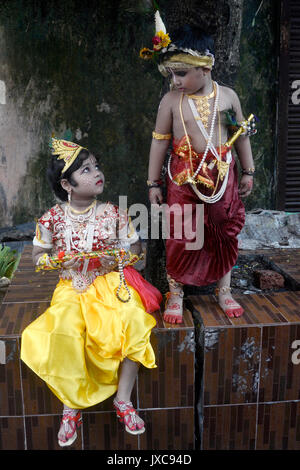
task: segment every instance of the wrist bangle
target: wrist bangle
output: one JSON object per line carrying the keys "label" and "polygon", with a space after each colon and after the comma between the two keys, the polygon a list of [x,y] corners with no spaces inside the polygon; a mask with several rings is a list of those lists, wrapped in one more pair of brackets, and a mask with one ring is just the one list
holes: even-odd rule
{"label": "wrist bangle", "polygon": [[247,169],[242,169],[242,174],[245,175],[243,174],[247,175],[252,176],[255,174],[255,168],[249,168]]}
{"label": "wrist bangle", "polygon": [[163,183],[163,182],[160,178],[159,180],[155,180],[151,181],[152,180],[147,180],[147,182],[146,182],[148,187],[158,187],[162,185]]}

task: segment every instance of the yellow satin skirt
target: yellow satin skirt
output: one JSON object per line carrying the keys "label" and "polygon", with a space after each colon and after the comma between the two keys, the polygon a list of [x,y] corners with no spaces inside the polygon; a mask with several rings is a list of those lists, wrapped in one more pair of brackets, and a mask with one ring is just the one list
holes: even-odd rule
{"label": "yellow satin skirt", "polygon": [[[97,278],[86,292],[79,294],[72,287],[71,280],[60,280],[54,292],[49,308],[23,331],[21,347],[21,359],[40,377],[44,380],[52,391],[63,403],[72,408],[79,409],[92,406],[103,401],[116,392],[118,385],[118,372],[120,364],[125,357],[141,364],[148,368],[156,368],[154,352],[149,340],[152,328],[156,325],[155,319],[147,313],[137,292],[130,286],[131,298],[127,303],[120,302],[115,294],[119,284],[119,275],[116,271]],[[121,291],[121,295],[125,296],[126,292]]]}

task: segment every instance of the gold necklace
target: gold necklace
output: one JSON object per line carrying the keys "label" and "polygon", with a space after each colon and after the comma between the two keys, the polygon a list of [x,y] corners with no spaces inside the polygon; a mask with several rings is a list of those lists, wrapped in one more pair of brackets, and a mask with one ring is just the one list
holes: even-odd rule
{"label": "gold necklace", "polygon": [[208,101],[210,99],[214,97],[215,95],[215,88],[213,85],[213,91],[208,95],[187,95],[189,99],[190,98],[196,101],[196,108],[199,114],[201,120],[203,124],[206,129],[208,128],[208,118],[211,112],[210,109],[210,105]]}
{"label": "gold necklace", "polygon": [[69,202],[68,204],[69,206],[71,211],[76,214],[80,214],[81,215],[87,213],[90,209],[96,205],[97,200],[94,200],[87,208],[81,211],[77,210],[72,207]]}

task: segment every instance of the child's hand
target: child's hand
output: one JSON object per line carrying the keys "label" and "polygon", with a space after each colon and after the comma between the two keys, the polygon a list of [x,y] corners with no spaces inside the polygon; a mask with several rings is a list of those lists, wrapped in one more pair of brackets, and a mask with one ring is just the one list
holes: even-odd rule
{"label": "child's hand", "polygon": [[249,196],[252,190],[253,186],[253,176],[247,175],[243,175],[240,182],[239,189],[239,194],[241,198],[243,198]]}
{"label": "child's hand", "polygon": [[81,266],[82,260],[81,260],[75,256],[75,257],[68,261],[61,263],[61,267],[65,269],[77,269]]}
{"label": "child's hand", "polygon": [[104,255],[100,257],[100,259],[102,267],[103,267],[108,270],[112,270],[116,267],[117,263],[117,262],[114,256]]}
{"label": "child's hand", "polygon": [[163,200],[163,197],[162,192],[160,188],[154,188],[154,187],[149,189],[149,199],[151,204],[162,204]]}

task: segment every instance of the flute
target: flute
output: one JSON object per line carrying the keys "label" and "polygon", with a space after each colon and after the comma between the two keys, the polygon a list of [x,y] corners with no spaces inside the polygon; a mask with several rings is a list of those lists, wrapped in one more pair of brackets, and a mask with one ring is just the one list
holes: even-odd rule
{"label": "flute", "polygon": [[[44,270],[48,270],[59,269],[61,264],[74,258],[75,257],[82,260],[87,260],[100,258],[103,256],[114,256],[118,260],[125,260],[127,264],[131,265],[137,262],[143,258],[145,254],[137,255],[130,253],[132,252],[127,252],[123,249],[107,249],[102,251],[80,252],[76,252],[74,251],[67,253],[65,251],[61,251],[56,255],[50,256],[46,253],[39,258],[36,268],[36,271]],[[125,259],[128,255],[130,259]]]}
{"label": "flute", "polygon": [[224,145],[227,147],[232,147],[232,146],[239,136],[244,133],[249,136],[254,135],[257,131],[255,128],[255,123],[256,119],[254,115],[250,114],[247,120],[242,121],[239,128],[233,135]]}

